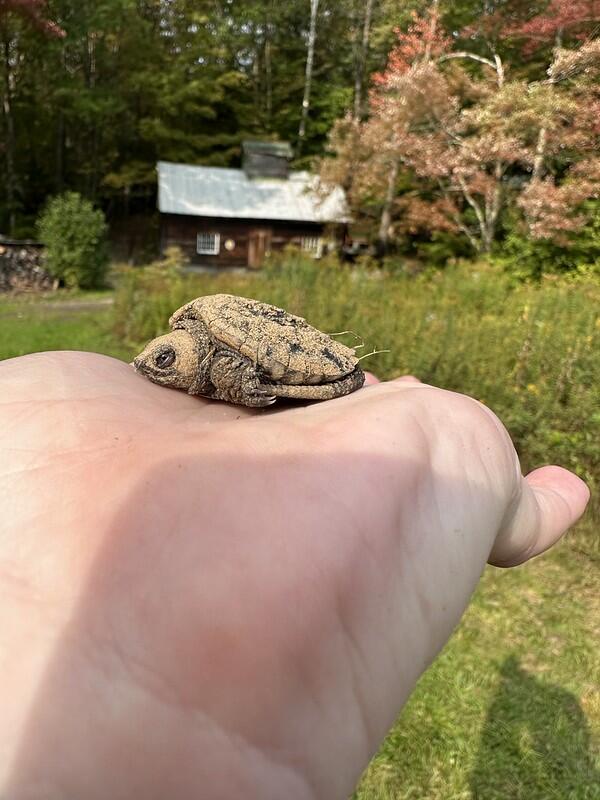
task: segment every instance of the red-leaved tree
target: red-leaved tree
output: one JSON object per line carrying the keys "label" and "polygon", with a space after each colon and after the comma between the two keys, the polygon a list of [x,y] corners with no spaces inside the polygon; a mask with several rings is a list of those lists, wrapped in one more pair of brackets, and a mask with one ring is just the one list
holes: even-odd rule
{"label": "red-leaved tree", "polygon": [[[506,74],[506,66],[495,48],[501,37],[487,39],[490,56],[463,50],[451,50],[451,42],[441,28],[435,3],[426,15],[416,18],[407,32],[397,31],[397,43],[389,56],[386,70],[375,78],[371,93],[369,118],[357,128],[349,118],[338,123],[331,135],[331,148],[337,156],[321,163],[324,180],[339,180],[348,188],[354,208],[380,208],[379,243],[383,250],[394,227],[411,232],[444,230],[464,235],[477,253],[489,252],[497,235],[501,214],[510,202],[522,210],[532,237],[559,238],[585,224],[582,201],[595,196],[598,188],[598,70],[600,66],[600,40],[581,37],[585,25],[570,13],[573,46],[555,48],[547,73],[532,83]],[[540,17],[505,32],[529,45],[528,29],[553,31],[559,0],[548,5],[553,22],[544,28]],[[480,64],[480,73],[467,72],[466,64]]]}
{"label": "red-leaved tree", "polygon": [[599,185],[598,152],[600,128],[600,88],[598,84],[600,61],[600,41],[596,38],[600,16],[600,0],[551,0],[544,11],[517,25],[508,25],[504,34],[521,41],[524,53],[529,54],[547,47],[551,53],[546,71],[547,79],[531,87],[543,100],[538,109],[537,135],[530,181],[517,201],[523,212],[529,233],[532,237],[566,241],[564,234],[577,231],[588,220],[581,207],[587,199],[598,196]]}

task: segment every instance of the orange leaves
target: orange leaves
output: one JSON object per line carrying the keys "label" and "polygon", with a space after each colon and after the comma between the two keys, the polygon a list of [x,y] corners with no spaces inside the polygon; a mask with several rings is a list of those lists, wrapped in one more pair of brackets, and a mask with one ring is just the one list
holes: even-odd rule
{"label": "orange leaves", "polygon": [[585,29],[600,20],[600,0],[551,0],[544,12],[536,15],[524,22],[505,28],[505,34],[525,39],[525,51],[530,52],[541,46],[560,40],[566,34],[584,35]]}
{"label": "orange leaves", "polygon": [[[600,40],[590,38],[569,49],[554,47],[552,67],[535,82],[515,77],[506,81],[507,70],[496,52],[489,58],[462,50],[452,51],[450,41],[442,29],[434,9],[423,17],[415,17],[407,32],[397,31],[397,43],[389,56],[386,70],[377,76],[370,93],[370,117],[360,125],[348,120],[344,124],[353,126],[351,137],[338,127],[331,144],[351,174],[351,200],[356,205],[385,208],[395,185],[397,194],[393,207],[400,224],[395,227],[414,235],[418,231],[452,231],[465,235],[476,251],[488,251],[497,235],[503,210],[510,206],[519,208],[531,237],[561,240],[587,222],[582,204],[600,193],[600,88]],[[513,35],[547,37],[559,22],[582,31],[584,4],[590,14],[600,13],[600,0],[551,0],[544,21],[540,16],[512,30]],[[464,68],[478,61],[481,71]]]}
{"label": "orange leaves", "polygon": [[460,217],[460,209],[450,197],[440,197],[432,201],[426,201],[418,197],[406,197],[400,199],[398,206],[401,211],[400,228],[413,236],[421,231],[428,231],[435,230],[455,233],[461,230],[458,221]]}
{"label": "orange leaves", "polygon": [[388,56],[388,62],[384,72],[375,74],[373,78],[374,85],[381,88],[386,88],[395,81],[398,76],[404,74],[415,64],[432,60],[448,50],[451,44],[451,40],[444,32],[440,25],[439,14],[436,7],[432,6],[422,18],[414,11],[413,20],[407,31],[403,31],[399,28],[394,29],[397,39],[397,43]]}
{"label": "orange leaves", "polygon": [[557,186],[554,179],[549,176],[540,180],[532,180],[521,194],[517,202],[526,215],[530,234],[536,239],[551,239],[559,243],[565,241],[564,234],[578,230],[587,220],[580,208],[582,203],[594,193],[594,183],[577,176]]}

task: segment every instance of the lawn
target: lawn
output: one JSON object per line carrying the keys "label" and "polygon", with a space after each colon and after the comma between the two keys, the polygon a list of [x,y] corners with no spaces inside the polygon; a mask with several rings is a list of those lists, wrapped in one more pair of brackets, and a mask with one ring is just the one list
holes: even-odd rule
{"label": "lawn", "polygon": [[21,299],[8,297],[0,299],[0,360],[33,352],[60,349],[95,351],[127,360],[131,349],[122,344],[111,332],[112,316],[112,293],[92,293],[88,296],[69,293],[65,294],[59,292],[40,298],[29,296]]}
{"label": "lawn", "polygon": [[[444,287],[436,279],[409,284],[372,277],[341,282],[336,273],[327,290],[311,274],[265,285],[260,278],[220,281],[204,278],[193,284],[156,273],[123,282],[114,310],[103,295],[93,297],[93,309],[80,297],[50,301],[0,300],[0,359],[54,348],[93,350],[129,360],[144,337],[164,328],[166,317],[181,299],[208,291],[239,291],[286,304],[332,330],[348,320],[353,329],[370,332],[369,345],[392,347],[393,353],[375,357],[374,368],[384,376],[404,368],[434,382],[478,394],[506,418],[528,464],[555,459],[573,449],[570,465],[597,483],[597,394],[599,368],[597,290],[586,286],[549,286],[544,293],[495,284],[494,293],[486,290],[486,274]],[[589,516],[553,551],[515,570],[487,569],[470,607],[453,637],[425,676],[356,788],[355,800],[600,800],[600,667],[598,649],[600,629],[600,582],[597,516]],[[377,303],[399,307],[391,326],[372,312]],[[532,446],[533,433],[545,424],[543,445]]]}

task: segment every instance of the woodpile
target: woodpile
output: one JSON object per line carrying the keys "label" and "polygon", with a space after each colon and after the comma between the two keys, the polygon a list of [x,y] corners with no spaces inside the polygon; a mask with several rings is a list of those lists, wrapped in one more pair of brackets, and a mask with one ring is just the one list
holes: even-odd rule
{"label": "woodpile", "polygon": [[0,292],[17,292],[44,291],[56,289],[58,284],[43,268],[43,247],[36,243],[0,240]]}

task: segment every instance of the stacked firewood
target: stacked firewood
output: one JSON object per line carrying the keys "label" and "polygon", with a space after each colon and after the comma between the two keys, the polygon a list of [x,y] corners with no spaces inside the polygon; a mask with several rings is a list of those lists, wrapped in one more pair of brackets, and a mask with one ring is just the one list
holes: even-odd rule
{"label": "stacked firewood", "polygon": [[0,240],[0,292],[19,292],[51,290],[57,288],[57,283],[46,271],[43,266],[43,249],[40,245],[27,243],[20,243],[12,241]]}

